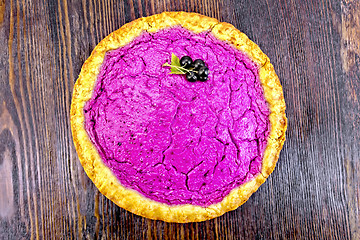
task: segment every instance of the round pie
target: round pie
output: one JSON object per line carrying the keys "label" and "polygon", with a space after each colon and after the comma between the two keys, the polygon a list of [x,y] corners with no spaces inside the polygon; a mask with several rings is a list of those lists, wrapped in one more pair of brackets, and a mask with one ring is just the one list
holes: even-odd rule
{"label": "round pie", "polygon": [[[71,110],[71,124],[74,142],[81,163],[89,177],[103,194],[119,206],[131,212],[148,218],[172,222],[196,222],[214,218],[237,208],[251,196],[273,171],[284,142],[287,123],[282,87],[271,63],[266,55],[244,34],[231,25],[196,13],[176,12],[165,12],[160,14],[138,19],[125,25],[105,38],[96,46],[91,55],[85,62],[74,88]],[[204,61],[209,70],[208,79],[204,81],[189,82],[184,74],[171,74],[170,64],[173,55],[180,57],[186,56]]]}

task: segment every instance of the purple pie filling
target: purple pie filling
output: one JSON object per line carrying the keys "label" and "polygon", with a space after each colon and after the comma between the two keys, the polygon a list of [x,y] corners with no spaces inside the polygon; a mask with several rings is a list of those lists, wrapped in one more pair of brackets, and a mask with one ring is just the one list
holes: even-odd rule
{"label": "purple pie filling", "polygon": [[[122,185],[137,191],[148,198],[159,202],[173,205],[180,204],[189,204],[205,206],[220,202],[233,189],[254,178],[261,170],[262,159],[269,132],[269,111],[259,79],[257,66],[242,53],[226,43],[217,39],[210,32],[197,34],[179,27],[161,30],[152,34],[145,32],[127,45],[107,53],[96,83],[92,98],[85,104],[85,127],[92,141],[106,165],[110,167]],[[170,68],[161,66],[166,62],[170,63],[172,53],[179,57],[187,55],[195,59],[200,58],[208,65],[210,72],[208,81],[191,83],[187,81],[184,75],[169,74]]]}

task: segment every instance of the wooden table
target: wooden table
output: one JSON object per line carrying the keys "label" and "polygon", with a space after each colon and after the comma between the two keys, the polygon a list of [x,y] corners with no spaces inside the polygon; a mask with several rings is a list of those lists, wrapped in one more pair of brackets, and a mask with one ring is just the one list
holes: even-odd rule
{"label": "wooden table", "polygon": [[[36,0],[0,0],[0,239],[64,239],[75,238],[98,239],[360,239],[360,4],[359,0],[288,0],[240,1],[194,0],[161,1],[155,0],[98,1]],[[149,220],[132,214],[118,207],[102,195],[88,178],[79,162],[72,140],[69,119],[69,112],[73,87],[82,65],[98,42],[107,35],[127,22],[139,17],[161,12],[167,10],[182,10],[198,12],[233,24],[256,42],[272,61],[283,85],[289,123],[286,142],[276,169],[264,185],[240,208],[208,222],[185,224],[173,224]]]}

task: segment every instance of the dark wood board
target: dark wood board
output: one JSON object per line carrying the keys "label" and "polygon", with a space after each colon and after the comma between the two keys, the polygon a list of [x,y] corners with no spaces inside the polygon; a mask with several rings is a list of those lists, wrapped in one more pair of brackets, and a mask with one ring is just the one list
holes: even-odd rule
{"label": "dark wood board", "polygon": [[[360,239],[360,2],[356,0],[266,0],[260,1],[246,0],[126,0],[122,1],[100,0],[0,0],[0,235],[0,239],[222,239]],[[283,85],[289,123],[286,142],[275,171],[253,196],[243,206],[216,219],[200,223],[173,224],[149,220],[130,213],[118,207],[102,195],[88,178],[79,162],[72,140],[69,118],[72,89],[82,65],[98,42],[111,32],[138,17],[151,15],[165,11],[181,10],[197,12],[231,23],[250,37],[270,58]]]}

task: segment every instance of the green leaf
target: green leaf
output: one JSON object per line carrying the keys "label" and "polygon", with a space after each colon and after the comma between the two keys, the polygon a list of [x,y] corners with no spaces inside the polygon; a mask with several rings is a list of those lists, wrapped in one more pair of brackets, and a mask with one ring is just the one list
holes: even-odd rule
{"label": "green leaf", "polygon": [[187,73],[180,67],[176,66],[173,66],[175,65],[171,66],[171,70],[170,74],[183,74]]}
{"label": "green leaf", "polygon": [[169,66],[171,67],[170,72],[170,74],[185,74],[190,71],[186,69],[182,67],[181,67],[180,63],[180,59],[173,53],[172,52],[171,60],[171,64],[166,63],[162,65],[165,66]]}
{"label": "green leaf", "polygon": [[173,53],[172,52],[171,61],[171,65],[181,67],[180,63],[180,59]]}

